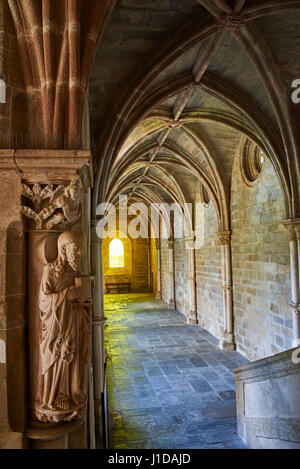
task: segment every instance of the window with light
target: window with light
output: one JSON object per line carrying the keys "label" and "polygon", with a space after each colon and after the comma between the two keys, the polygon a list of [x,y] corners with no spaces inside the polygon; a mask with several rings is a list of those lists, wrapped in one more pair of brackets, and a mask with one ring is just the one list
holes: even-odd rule
{"label": "window with light", "polygon": [[116,238],[111,241],[109,247],[109,263],[111,268],[120,268],[124,267],[124,247],[123,243],[120,239]]}

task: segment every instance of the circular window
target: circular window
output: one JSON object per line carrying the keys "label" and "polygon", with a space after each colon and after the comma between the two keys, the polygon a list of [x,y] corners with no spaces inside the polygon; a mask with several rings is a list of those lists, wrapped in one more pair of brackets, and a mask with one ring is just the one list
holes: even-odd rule
{"label": "circular window", "polygon": [[253,142],[247,139],[244,145],[243,149],[241,153],[241,170],[243,178],[247,185],[251,186],[255,185],[258,181],[261,175],[265,161],[266,157],[265,153]]}

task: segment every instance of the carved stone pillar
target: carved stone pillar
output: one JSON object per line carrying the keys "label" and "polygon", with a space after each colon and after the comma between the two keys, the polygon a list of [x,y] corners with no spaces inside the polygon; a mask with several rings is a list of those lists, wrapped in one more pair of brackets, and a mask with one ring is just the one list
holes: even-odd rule
{"label": "carved stone pillar", "polygon": [[283,227],[288,231],[290,240],[290,251],[291,285],[291,301],[290,306],[292,310],[293,332],[293,339],[292,346],[297,348],[300,344],[300,283],[299,285],[300,274],[300,219],[296,219],[292,220],[287,220],[282,223]]}
{"label": "carved stone pillar", "polygon": [[92,220],[92,248],[91,252],[92,256],[92,274],[94,279],[93,286],[93,306],[92,329],[93,355],[94,383],[95,412],[97,432],[99,438],[101,439],[103,435],[102,414],[102,397],[104,392],[105,378],[105,374],[104,367],[106,359],[104,336],[104,328],[106,319],[104,316],[104,301],[103,303],[104,293],[103,260],[102,255],[102,239],[98,237],[96,232],[97,220]]}
{"label": "carved stone pillar", "polygon": [[86,186],[85,176],[90,157],[89,151],[29,151],[17,152],[16,161],[21,172],[23,202],[22,213],[27,221],[28,241],[28,308],[29,382],[30,420],[27,429],[27,435],[33,448],[51,448],[74,447],[75,439],[71,444],[72,432],[77,431],[76,444],[87,448],[86,412],[88,397],[87,368],[90,352],[91,302],[91,279],[89,273],[89,251],[88,190]]}
{"label": "carved stone pillar", "polygon": [[158,238],[154,241],[156,241],[156,245],[157,265],[157,284],[156,299],[162,299],[161,279],[161,251],[160,238]]}
{"label": "carved stone pillar", "polygon": [[169,263],[169,271],[170,291],[170,296],[168,304],[169,309],[174,309],[176,308],[175,295],[175,269],[174,248],[174,240],[168,240]]}
{"label": "carved stone pillar", "polygon": [[196,283],[195,260],[195,242],[194,238],[186,238],[185,241],[185,246],[188,258],[188,272],[189,294],[189,310],[187,320],[188,324],[198,324],[197,314],[196,297]]}
{"label": "carved stone pillar", "polygon": [[224,320],[224,327],[223,336],[220,340],[219,347],[225,350],[235,350],[234,338],[233,331],[233,295],[232,272],[231,240],[231,231],[221,231],[219,235],[222,251],[222,261],[223,283],[223,298]]}

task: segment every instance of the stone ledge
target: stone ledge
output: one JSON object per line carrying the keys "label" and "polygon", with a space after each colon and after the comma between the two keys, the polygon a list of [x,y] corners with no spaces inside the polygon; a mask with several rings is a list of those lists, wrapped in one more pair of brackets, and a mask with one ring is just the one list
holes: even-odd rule
{"label": "stone ledge", "polygon": [[58,178],[69,179],[71,174],[75,171],[90,163],[91,155],[90,151],[82,150],[18,150],[16,151],[8,149],[9,150],[0,150],[0,170],[7,171],[15,171],[21,175],[25,179],[33,183],[38,182],[42,183],[45,178],[46,183],[50,180],[57,180]]}
{"label": "stone ledge", "polygon": [[290,349],[270,357],[267,357],[249,364],[245,366],[238,368],[234,370],[237,381],[254,381],[268,379],[276,377],[280,377],[289,374],[296,374],[300,373],[300,368],[299,364],[294,364],[291,357],[292,353],[298,348],[293,348],[295,349]]}

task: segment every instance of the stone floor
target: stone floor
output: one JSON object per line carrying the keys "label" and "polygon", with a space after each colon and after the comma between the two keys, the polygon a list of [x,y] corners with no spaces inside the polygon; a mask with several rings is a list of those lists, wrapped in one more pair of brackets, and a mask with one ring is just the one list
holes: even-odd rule
{"label": "stone floor", "polygon": [[235,383],[233,370],[239,366],[249,362],[237,352],[223,352],[217,347],[218,341],[210,334],[198,326],[186,325],[185,317],[180,313],[168,310],[165,305],[148,294],[129,294],[127,295],[106,295],[105,300],[107,322],[106,329],[106,344],[108,355],[108,388],[112,425],[110,447],[116,449],[199,449],[245,448],[236,431]]}

